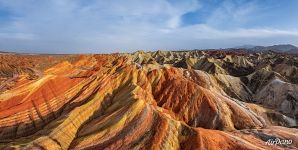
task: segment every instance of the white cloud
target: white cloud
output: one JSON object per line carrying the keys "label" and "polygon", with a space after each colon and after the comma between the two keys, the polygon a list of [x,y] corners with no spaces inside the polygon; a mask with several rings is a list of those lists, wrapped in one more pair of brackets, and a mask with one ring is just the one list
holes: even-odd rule
{"label": "white cloud", "polygon": [[[298,31],[282,30],[271,28],[220,28],[212,25],[218,22],[218,25],[225,23],[228,16],[233,16],[231,20],[232,24],[236,24],[245,22],[245,18],[255,9],[255,4],[251,3],[248,8],[239,7],[236,12],[234,4],[226,4],[217,9],[206,24],[202,24],[183,27],[181,24],[181,18],[183,14],[194,11],[203,7],[198,1],[194,0],[178,1],[154,0],[150,1],[144,0],[111,0],[107,1],[103,0],[93,1],[88,3],[84,0],[58,0],[40,1],[32,0],[22,1],[12,0],[8,1],[4,0],[0,0],[0,5],[12,11],[16,14],[11,22],[4,27],[0,29],[0,49],[23,50],[29,50],[33,52],[47,52],[60,53],[83,52],[107,52],[123,50],[130,51],[138,49],[182,49],[223,47],[230,46],[234,46],[242,42],[257,43],[261,41],[264,43],[270,43],[270,41],[276,41],[276,37],[285,37],[289,41],[298,43]],[[227,15],[221,15],[227,11]]]}
{"label": "white cloud", "polygon": [[207,20],[206,24],[208,24],[214,27],[221,28],[232,28],[243,25],[251,20],[255,19],[259,16],[254,15],[254,12],[256,12],[260,9],[255,1],[251,1],[244,3],[240,1],[224,1],[212,12],[210,17]]}

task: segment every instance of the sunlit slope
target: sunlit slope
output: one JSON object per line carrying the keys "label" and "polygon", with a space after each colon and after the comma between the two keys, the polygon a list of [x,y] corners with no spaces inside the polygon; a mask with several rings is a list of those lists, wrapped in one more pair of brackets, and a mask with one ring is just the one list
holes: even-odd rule
{"label": "sunlit slope", "polygon": [[[287,95],[292,92],[292,101],[297,100],[296,83],[292,81],[296,74],[292,72],[283,72],[280,66],[272,66],[274,59],[267,62],[263,58],[270,54],[246,55],[220,53],[220,58],[217,54],[197,51],[183,52],[165,52],[159,51],[152,53],[139,52],[132,54],[95,55],[88,55],[76,56],[76,61],[71,61],[65,58],[59,62],[43,69],[33,68],[39,73],[36,79],[27,78],[28,72],[17,72],[17,77],[3,77],[3,82],[7,83],[10,78],[15,78],[10,88],[2,91],[0,95],[0,149],[228,149],[281,149],[285,148],[294,149],[298,147],[298,129],[289,127],[297,126],[295,116],[297,108],[296,104],[288,103]],[[294,140],[292,144],[279,146],[265,144],[271,137]],[[270,90],[276,90],[280,86],[284,88],[277,93],[275,102],[270,101]],[[285,63],[281,63],[294,68],[298,66]],[[272,76],[270,72],[274,72]]]}

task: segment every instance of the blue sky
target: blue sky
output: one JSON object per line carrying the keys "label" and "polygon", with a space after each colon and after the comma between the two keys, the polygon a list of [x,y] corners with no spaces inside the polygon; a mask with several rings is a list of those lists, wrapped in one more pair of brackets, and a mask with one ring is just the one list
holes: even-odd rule
{"label": "blue sky", "polygon": [[249,44],[256,45],[291,44],[298,45],[298,0],[292,0],[184,0],[92,0],[49,0],[45,1],[37,0],[0,0],[0,50],[22,52],[55,53],[99,53],[122,52],[131,52],[137,50],[166,50],[220,48],[232,47]]}

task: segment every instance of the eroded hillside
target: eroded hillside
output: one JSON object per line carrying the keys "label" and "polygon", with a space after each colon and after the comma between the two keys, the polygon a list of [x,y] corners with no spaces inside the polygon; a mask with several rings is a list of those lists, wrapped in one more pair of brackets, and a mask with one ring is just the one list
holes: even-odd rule
{"label": "eroded hillside", "polygon": [[[298,131],[297,127],[298,113],[298,57],[294,55],[289,55],[273,53],[255,53],[215,51],[151,52],[140,51],[130,54],[92,55],[35,56],[1,55],[0,78],[0,149],[228,149],[298,149]],[[265,142],[275,138],[292,140],[292,144],[282,145],[269,145]]]}

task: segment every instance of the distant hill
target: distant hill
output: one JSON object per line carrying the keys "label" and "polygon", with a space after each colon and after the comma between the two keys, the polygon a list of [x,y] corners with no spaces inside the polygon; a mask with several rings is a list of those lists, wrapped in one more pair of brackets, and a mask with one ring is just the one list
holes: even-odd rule
{"label": "distant hill", "polygon": [[298,53],[298,47],[295,46],[290,44],[279,44],[281,45],[265,46],[260,46],[246,45],[235,47],[236,48],[241,48],[254,51],[256,52],[267,51],[273,51],[287,53]]}
{"label": "distant hill", "polygon": [[292,49],[288,51],[286,52],[288,53],[293,53],[298,54],[298,49]]}
{"label": "distant hill", "polygon": [[233,48],[237,49],[250,49],[256,47],[256,45],[244,45],[235,47]]}
{"label": "distant hill", "polygon": [[0,52],[1,53],[9,53],[11,52],[1,51]]}

